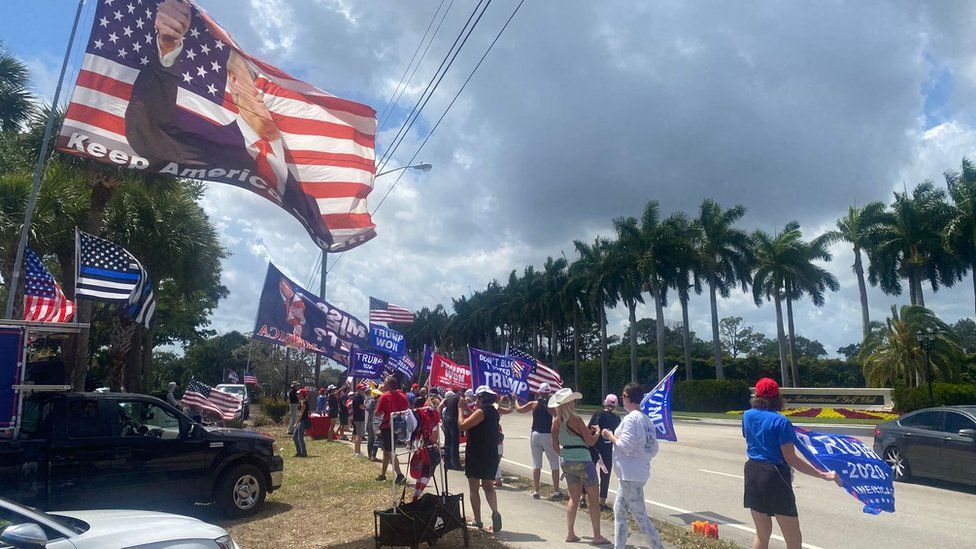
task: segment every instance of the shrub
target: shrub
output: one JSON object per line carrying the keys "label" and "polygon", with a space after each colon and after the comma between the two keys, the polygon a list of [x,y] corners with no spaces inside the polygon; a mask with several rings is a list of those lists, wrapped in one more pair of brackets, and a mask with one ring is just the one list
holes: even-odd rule
{"label": "shrub", "polygon": [[276,425],[276,422],[272,420],[273,419],[266,415],[257,415],[251,422],[253,427],[263,427],[271,425]]}
{"label": "shrub", "polygon": [[678,382],[674,385],[672,397],[672,406],[674,410],[702,412],[724,412],[734,410],[742,410],[749,407],[750,391],[750,385],[744,380],[694,380]]}
{"label": "shrub", "polygon": [[281,423],[286,414],[289,412],[289,406],[287,402],[276,398],[262,400],[261,409],[263,415],[269,418],[275,423]]}
{"label": "shrub", "polygon": [[893,393],[894,408],[901,413],[906,413],[931,406],[976,405],[976,384],[960,383],[962,384],[934,383],[933,388],[934,403],[930,403],[927,384],[917,387],[896,387]]}

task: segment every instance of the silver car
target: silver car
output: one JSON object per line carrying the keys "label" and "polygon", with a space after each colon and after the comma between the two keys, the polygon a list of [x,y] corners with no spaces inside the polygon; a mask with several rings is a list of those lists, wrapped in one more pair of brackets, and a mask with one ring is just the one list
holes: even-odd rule
{"label": "silver car", "polygon": [[50,514],[0,498],[0,547],[11,547],[19,549],[123,549],[152,549],[177,546],[183,549],[239,549],[238,545],[223,528],[189,517],[173,514],[131,510],[64,511]]}

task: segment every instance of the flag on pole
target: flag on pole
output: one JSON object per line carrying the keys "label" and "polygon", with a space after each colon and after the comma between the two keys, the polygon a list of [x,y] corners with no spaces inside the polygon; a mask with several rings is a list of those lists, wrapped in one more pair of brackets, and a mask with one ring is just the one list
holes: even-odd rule
{"label": "flag on pole", "polygon": [[138,260],[120,245],[105,239],[94,236],[79,230],[76,239],[77,266],[75,295],[77,299],[125,303],[130,303],[130,299],[141,286],[142,275],[144,270]]}
{"label": "flag on pole", "polygon": [[640,406],[641,411],[651,419],[657,432],[657,438],[670,441],[677,441],[671,413],[671,398],[674,379],[674,375],[678,367],[676,366],[657,384],[653,390],[645,394]]}
{"label": "flag on pole", "polygon": [[370,297],[370,306],[369,317],[371,323],[385,322],[386,323],[397,323],[408,324],[413,322],[414,318],[413,312],[403,307],[372,297]]}
{"label": "flag on pole", "polygon": [[126,313],[135,321],[149,329],[155,317],[156,303],[149,273],[135,257],[123,247],[111,241],[77,230],[76,235],[76,263],[77,267],[75,293],[77,299],[123,303],[126,308]]}
{"label": "flag on pole", "polygon": [[231,383],[235,384],[239,383],[239,377],[236,371],[232,370],[233,369],[224,368],[224,378],[227,383]]}
{"label": "flag on pole", "polygon": [[245,370],[244,375],[244,384],[253,385],[260,385],[255,375],[249,370]]}
{"label": "flag on pole", "polygon": [[234,420],[242,410],[242,399],[233,394],[216,389],[196,380],[191,380],[181,399],[182,403],[192,408],[208,411],[220,416],[224,420]]}
{"label": "flag on pole", "polygon": [[332,253],[352,249],[377,235],[365,200],[374,187],[376,112],[369,106],[336,97],[248,54],[214,19],[194,2],[183,0],[144,1],[97,0],[92,27],[81,59],[81,67],[57,142],[57,149],[115,166],[185,178],[192,178],[239,186],[263,197],[296,217],[319,247]]}
{"label": "flag on pole", "polygon": [[544,364],[528,353],[518,348],[509,346],[507,354],[518,360],[530,363],[533,367],[528,376],[529,390],[534,393],[538,393],[542,383],[548,383],[554,391],[563,388],[563,381],[559,373]]}
{"label": "flag on pole", "polygon": [[24,279],[24,320],[43,322],[68,322],[73,318],[75,306],[73,302],[67,299],[54,278],[35,253],[29,248],[25,249],[26,271]]}

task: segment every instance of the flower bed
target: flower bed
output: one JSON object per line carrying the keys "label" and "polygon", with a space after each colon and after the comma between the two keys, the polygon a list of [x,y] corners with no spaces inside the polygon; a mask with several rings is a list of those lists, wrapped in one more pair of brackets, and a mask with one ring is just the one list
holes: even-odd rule
{"label": "flower bed", "polygon": [[[799,407],[784,409],[781,413],[786,416],[791,417],[796,417],[839,420],[842,419],[858,419],[886,421],[898,418],[898,414],[887,412],[858,410],[846,408],[825,408]],[[727,414],[736,415],[741,415],[744,411],[731,411]]]}

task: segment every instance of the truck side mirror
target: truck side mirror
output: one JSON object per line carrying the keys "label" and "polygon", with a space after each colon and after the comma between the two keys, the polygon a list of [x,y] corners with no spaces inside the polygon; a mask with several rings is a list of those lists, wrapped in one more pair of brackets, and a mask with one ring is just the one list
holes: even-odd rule
{"label": "truck side mirror", "polygon": [[48,544],[48,539],[43,529],[38,525],[34,523],[23,523],[9,526],[0,533],[0,541],[17,549],[42,549]]}

